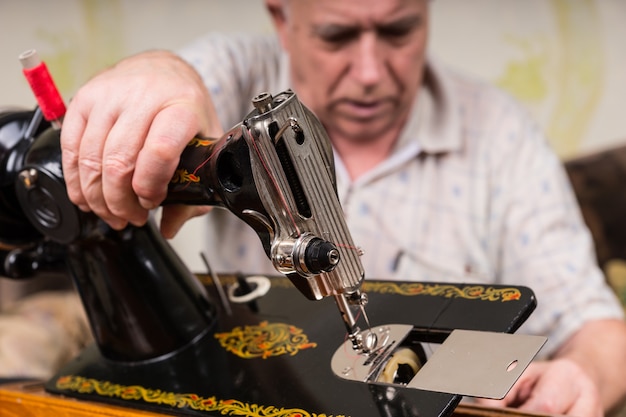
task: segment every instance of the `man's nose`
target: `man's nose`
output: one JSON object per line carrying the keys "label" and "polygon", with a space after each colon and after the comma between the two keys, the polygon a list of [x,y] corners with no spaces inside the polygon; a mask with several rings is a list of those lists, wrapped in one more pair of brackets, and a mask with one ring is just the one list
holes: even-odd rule
{"label": "man's nose", "polygon": [[379,47],[376,35],[372,33],[365,33],[360,37],[353,62],[353,75],[363,86],[371,86],[377,84],[381,79],[384,69],[384,52]]}

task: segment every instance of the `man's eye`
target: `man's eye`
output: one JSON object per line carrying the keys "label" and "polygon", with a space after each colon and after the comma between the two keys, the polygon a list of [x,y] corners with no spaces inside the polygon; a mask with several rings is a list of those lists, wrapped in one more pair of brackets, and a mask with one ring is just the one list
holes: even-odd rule
{"label": "man's eye", "polygon": [[377,29],[378,36],[393,42],[402,42],[408,39],[423,27],[423,18],[419,15],[415,15],[384,25],[380,25]]}
{"label": "man's eye", "polygon": [[382,27],[384,28],[379,28],[378,32],[380,37],[391,39],[400,40],[405,37],[406,37],[412,33],[412,28],[408,27]]}
{"label": "man's eye", "polygon": [[320,39],[324,42],[333,45],[341,45],[350,42],[358,37],[358,31],[346,30],[339,30],[335,31],[329,31],[325,33],[320,33]]}

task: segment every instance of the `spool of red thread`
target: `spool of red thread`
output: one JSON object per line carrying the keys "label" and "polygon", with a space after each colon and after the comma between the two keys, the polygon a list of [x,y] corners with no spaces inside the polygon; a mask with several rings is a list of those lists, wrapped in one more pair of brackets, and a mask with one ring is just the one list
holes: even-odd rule
{"label": "spool of red thread", "polygon": [[30,86],[41,109],[44,118],[52,123],[55,127],[59,128],[66,111],[66,107],[62,98],[51,76],[45,63],[41,61],[35,50],[28,50],[20,55],[19,59],[23,67],[23,72]]}

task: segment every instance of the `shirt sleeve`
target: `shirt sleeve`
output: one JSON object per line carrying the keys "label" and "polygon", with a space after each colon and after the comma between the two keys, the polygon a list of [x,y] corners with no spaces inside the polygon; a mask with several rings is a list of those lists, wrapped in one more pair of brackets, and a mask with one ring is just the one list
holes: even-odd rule
{"label": "shirt sleeve", "polygon": [[501,256],[500,278],[504,284],[529,286],[536,294],[538,305],[536,310],[522,328],[524,332],[548,335],[549,339],[543,351],[544,356],[553,354],[557,348],[588,320],[623,317],[623,310],[597,264],[591,235],[584,222],[574,194],[561,162],[548,145],[540,130],[513,103],[502,108],[496,129],[499,136],[490,158],[495,161],[492,215],[501,219],[498,233]]}

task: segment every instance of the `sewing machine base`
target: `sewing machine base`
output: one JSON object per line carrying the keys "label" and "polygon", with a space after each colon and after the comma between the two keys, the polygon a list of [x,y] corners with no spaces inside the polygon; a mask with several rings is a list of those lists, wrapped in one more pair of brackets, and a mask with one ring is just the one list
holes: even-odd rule
{"label": "sewing machine base", "polygon": [[[245,304],[231,304],[233,315],[227,315],[222,308],[215,326],[184,348],[158,360],[138,363],[113,362],[102,357],[95,346],[88,349],[45,384],[47,392],[169,414],[215,416],[227,414],[257,416],[381,416],[418,415],[422,417],[450,416],[461,399],[460,395],[347,381],[333,374],[329,363],[345,332],[333,309],[326,304],[333,300],[305,301],[286,278],[271,278],[271,290],[264,297]],[[370,294],[369,313],[378,321],[372,324],[409,322],[424,331],[425,342],[440,342],[454,329],[480,330],[513,333],[535,308],[534,294],[528,288],[449,284],[367,281],[363,289]],[[222,282],[230,286],[236,281],[234,277],[223,277]],[[206,284],[209,277],[202,277]]]}

